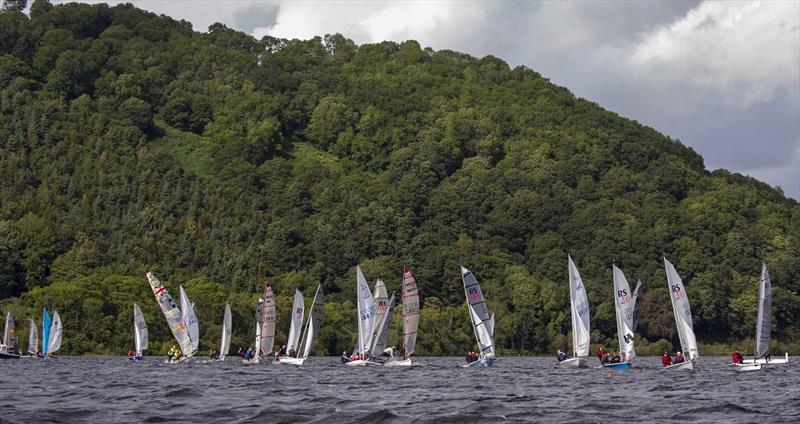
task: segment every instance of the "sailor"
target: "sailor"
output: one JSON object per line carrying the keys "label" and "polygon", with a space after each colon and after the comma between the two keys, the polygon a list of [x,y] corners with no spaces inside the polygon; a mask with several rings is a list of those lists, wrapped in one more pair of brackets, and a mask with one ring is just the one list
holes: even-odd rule
{"label": "sailor", "polygon": [[662,365],[665,367],[672,365],[672,360],[671,358],[666,351],[663,351],[662,358],[661,357]]}
{"label": "sailor", "polygon": [[621,358],[620,357],[616,352],[612,352],[610,355],[609,363],[619,363],[621,362]]}
{"label": "sailor", "polygon": [[243,347],[239,347],[238,351],[237,352],[240,357],[244,358],[245,354],[245,351]]}
{"label": "sailor", "polygon": [[562,362],[566,360],[567,359],[567,355],[562,351],[559,349],[557,353],[557,358],[559,362]]}
{"label": "sailor", "polygon": [[350,361],[350,359],[346,352],[347,351],[343,351],[341,357],[341,359],[342,363],[346,363]]}
{"label": "sailor", "polygon": [[674,364],[684,363],[685,362],[685,358],[683,356],[681,351],[678,351],[673,361]]}
{"label": "sailor", "polygon": [[607,354],[604,352],[602,347],[599,347],[597,350],[596,354],[601,363],[605,363],[606,361]]}
{"label": "sailor", "polygon": [[737,351],[739,350],[735,350],[732,356],[733,363],[738,364],[742,364],[743,362],[743,356]]}
{"label": "sailor", "polygon": [[129,359],[133,359],[135,357],[135,353],[134,350],[129,350],[128,353],[128,357]]}
{"label": "sailor", "polygon": [[384,348],[382,355],[384,357],[388,358],[392,358],[394,349],[393,347],[389,347],[385,349]]}
{"label": "sailor", "polygon": [[252,359],[253,357],[253,352],[251,348],[249,346],[248,348],[244,354],[244,359]]}

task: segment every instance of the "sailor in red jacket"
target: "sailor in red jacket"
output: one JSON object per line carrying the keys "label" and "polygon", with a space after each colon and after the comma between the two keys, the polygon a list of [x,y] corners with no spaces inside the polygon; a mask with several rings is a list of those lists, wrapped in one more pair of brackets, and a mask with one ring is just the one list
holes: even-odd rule
{"label": "sailor in red jacket", "polygon": [[742,364],[743,362],[743,357],[737,350],[733,353],[732,357],[733,363],[738,364]]}
{"label": "sailor in red jacket", "polygon": [[662,362],[662,365],[665,367],[672,365],[672,360],[671,358],[666,351],[664,351],[661,358]]}

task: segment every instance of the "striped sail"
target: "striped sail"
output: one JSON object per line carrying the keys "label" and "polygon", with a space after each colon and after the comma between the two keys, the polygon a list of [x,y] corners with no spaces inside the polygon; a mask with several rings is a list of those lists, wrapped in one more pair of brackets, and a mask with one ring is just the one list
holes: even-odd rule
{"label": "striped sail", "polygon": [[382,317],[380,323],[378,323],[378,329],[372,347],[370,351],[372,356],[380,356],[386,347],[386,343],[388,339],[388,335],[392,317],[394,311],[395,297],[396,296],[392,295],[387,305],[385,312]]}
{"label": "striped sail", "polygon": [[633,328],[634,302],[629,285],[622,271],[616,265],[612,265],[614,290],[615,294],[615,307],[620,356],[626,361],[633,359],[636,355],[634,348],[634,333],[635,329]]}
{"label": "striped sail", "polygon": [[262,296],[263,300],[260,305],[259,317],[258,346],[256,357],[260,358],[270,354],[273,350],[276,321],[276,309],[274,293],[269,283],[265,283],[264,290]]}
{"label": "striped sail", "polygon": [[220,360],[224,360],[229,351],[231,339],[232,325],[232,321],[230,305],[226,303],[223,316],[220,347],[219,356]]}
{"label": "striped sail", "polygon": [[302,295],[298,289],[296,289],[293,303],[290,327],[286,348],[287,356],[297,356],[302,327],[304,316],[304,300]]}
{"label": "striped sail", "polygon": [[303,358],[307,358],[309,355],[315,339],[319,332],[322,321],[322,316],[324,308],[324,297],[320,285],[318,285],[313,301],[305,329],[305,334],[302,339],[302,343],[300,349]]}
{"label": "striped sail", "polygon": [[675,318],[682,349],[688,359],[693,360],[699,356],[695,335],[693,329],[691,311],[687,295],[683,284],[680,277],[672,264],[665,257],[664,259],[666,272],[671,301]]}
{"label": "striped sail", "polygon": [[181,303],[181,315],[187,327],[189,337],[191,341],[193,351],[198,350],[199,344],[199,324],[194,309],[194,304],[189,299],[182,285],[179,286]]}
{"label": "striped sail", "polygon": [[756,334],[755,360],[768,356],[770,351],[771,308],[772,295],[771,290],[771,280],[765,263],[762,263],[762,268],[759,292],[759,298]]}
{"label": "striped sail", "polygon": [[134,302],[134,324],[135,346],[135,356],[142,356],[143,351],[148,349],[149,342],[147,325],[140,307]]}
{"label": "striped sail", "polygon": [[56,310],[53,315],[52,321],[49,332],[50,331],[47,351],[48,355],[54,353],[60,349],[62,341],[63,332],[62,323],[60,319],[59,315]]}
{"label": "striped sail", "polygon": [[27,350],[29,354],[34,355],[38,352],[38,331],[37,326],[35,320],[31,317],[30,322],[28,341],[28,346]]}
{"label": "striped sail", "polygon": [[361,269],[358,265],[356,270],[357,278],[357,306],[359,318],[358,324],[359,336],[359,344],[357,349],[359,354],[363,354],[367,352],[373,332],[374,318],[376,314],[376,307],[373,296],[369,289],[369,287]]}
{"label": "striped sail", "polygon": [[495,348],[493,342],[493,335],[490,331],[489,323],[491,320],[486,303],[479,284],[472,272],[462,266],[461,271],[467,303],[475,334],[480,350],[482,357],[492,358],[495,357]]}
{"label": "striped sail", "polygon": [[568,271],[570,283],[570,296],[573,342],[574,357],[588,357],[590,344],[590,313],[587,294],[581,277],[571,257],[568,254]]}
{"label": "striped sail", "polygon": [[414,276],[408,267],[404,267],[403,272],[403,330],[404,334],[403,343],[403,358],[409,358],[414,352],[416,341],[420,315],[419,297],[418,288]]}
{"label": "striped sail", "polygon": [[152,272],[148,272],[146,275],[152,291],[178,344],[183,354],[188,357],[192,356],[195,352],[192,346],[192,342],[188,334],[188,329],[182,317],[181,311],[170,294],[160,281],[154,276]]}
{"label": "striped sail", "polygon": [[48,351],[50,332],[51,322],[51,318],[46,308],[44,308],[43,311],[42,337],[42,356],[46,356]]}
{"label": "striped sail", "polygon": [[378,279],[376,282],[373,296],[376,310],[372,325],[372,333],[366,345],[369,352],[374,345],[384,315],[387,311],[389,297],[386,289],[385,284],[382,280]]}

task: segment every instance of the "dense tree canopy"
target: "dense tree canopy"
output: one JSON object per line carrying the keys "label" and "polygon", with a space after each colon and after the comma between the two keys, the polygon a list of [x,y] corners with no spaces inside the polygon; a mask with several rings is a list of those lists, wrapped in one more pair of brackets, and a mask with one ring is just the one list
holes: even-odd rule
{"label": "dense tree canopy", "polygon": [[279,342],[285,337],[292,294],[299,287],[310,298],[318,283],[328,295],[317,353],[333,353],[352,348],[356,336],[355,265],[360,263],[369,279],[384,278],[390,290],[399,291],[402,265],[409,265],[417,276],[423,303],[418,354],[460,354],[474,343],[464,303],[459,264],[469,267],[482,282],[491,310],[497,314],[496,343],[505,352],[545,352],[568,348],[570,323],[566,256],[571,252],[589,289],[594,343],[615,346],[611,264],[616,262],[632,282],[640,278],[646,286],[639,332],[643,352],[664,348],[677,341],[661,258],[666,255],[682,274],[693,308],[696,332],[707,347],[753,339],[760,262],[769,265],[774,289],[774,337],[790,349],[800,346],[800,206],[781,192],[751,178],[721,170],[709,172],[698,154],[678,141],[577,97],[526,67],[511,68],[500,59],[424,48],[414,41],[358,45],[338,34],[306,40],[251,37],[217,23],[201,34],[188,23],[146,12],[129,5],[51,4],[36,0],[28,17],[10,0],[0,14],[0,297],[18,321],[38,315],[41,307],[58,308],[65,324],[65,353],[122,352],[131,345],[132,302],[141,304],[150,325],[154,353],[170,342],[169,332],[149,292],[144,272],[154,270],[172,290],[182,283],[197,305],[204,348],[215,346],[224,302],[233,304],[235,346],[249,343],[257,292],[268,278],[278,294]]}

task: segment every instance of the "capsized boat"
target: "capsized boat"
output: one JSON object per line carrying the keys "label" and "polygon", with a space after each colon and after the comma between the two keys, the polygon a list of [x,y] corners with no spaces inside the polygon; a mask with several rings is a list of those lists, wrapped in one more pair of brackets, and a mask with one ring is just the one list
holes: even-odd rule
{"label": "capsized boat", "polygon": [[486,367],[494,365],[496,359],[496,355],[493,340],[493,332],[494,328],[493,321],[489,314],[487,305],[478,281],[471,271],[461,265],[461,272],[468,309],[476,339],[479,347],[479,359],[463,366],[466,367]]}
{"label": "capsized boat", "polygon": [[691,311],[689,301],[683,284],[680,277],[672,264],[664,257],[665,267],[671,302],[681,345],[681,349],[685,358],[688,359],[684,362],[675,364],[664,367],[664,369],[693,369],[694,363],[699,356],[699,353],[693,327]]}
{"label": "capsized boat", "polygon": [[324,297],[321,289],[321,285],[318,285],[306,323],[301,339],[301,343],[299,349],[299,353],[297,357],[282,357],[279,362],[280,364],[295,365],[302,365],[309,356],[314,341],[319,331],[322,321],[322,316],[324,308]]}
{"label": "capsized boat", "polygon": [[[766,264],[762,262],[762,267],[759,291],[759,298],[754,357],[749,359],[744,359],[743,364],[787,364],[789,360],[788,352],[785,352],[784,357],[772,359],[770,356],[771,322],[772,317],[771,312],[771,304],[772,298],[771,285],[771,281]],[[744,370],[744,367],[734,368],[738,371]]]}
{"label": "capsized boat", "polygon": [[626,369],[630,368],[630,362],[636,355],[634,347],[634,332],[633,321],[634,317],[635,301],[630,290],[630,287],[622,271],[614,264],[612,266],[615,297],[615,303],[616,319],[619,347],[619,355],[622,362],[602,364],[605,368],[622,369]]}
{"label": "capsized boat", "polygon": [[135,347],[134,356],[128,357],[128,361],[135,362],[139,361],[143,359],[143,351],[148,349],[149,342],[147,325],[142,312],[138,304],[134,303],[133,307],[134,315],[134,335]]}
{"label": "capsized boat", "polygon": [[19,359],[20,355],[17,342],[15,322],[10,312],[8,312],[6,316],[2,345],[0,345],[0,359]]}
{"label": "capsized boat", "polygon": [[558,366],[562,368],[583,368],[588,367],[588,359],[590,344],[590,312],[587,295],[583,281],[570,255],[568,255],[568,271],[570,287],[570,305],[572,329],[573,349],[573,357],[560,362]]}
{"label": "capsized boat", "polygon": [[[412,366],[412,356],[415,348],[420,315],[419,296],[418,287],[416,283],[415,278],[409,267],[404,266],[403,273],[402,301],[403,303],[403,338],[402,359],[395,359],[393,358],[384,364],[386,366]],[[490,332],[493,333],[493,317]]]}
{"label": "capsized boat", "polygon": [[374,299],[360,266],[356,266],[357,286],[357,299],[358,321],[358,345],[356,348],[356,353],[362,359],[353,360],[346,362],[345,365],[350,366],[365,366],[369,364],[368,360],[364,359],[369,349],[373,332],[374,320],[377,309]]}
{"label": "capsized boat", "polygon": [[[155,276],[151,271],[146,274],[152,291],[177,342],[179,348],[182,354],[182,358],[176,361],[171,362],[182,362],[190,358],[195,355],[197,351],[193,347],[193,343],[189,335],[189,330],[183,314],[166,288]],[[188,306],[190,306],[186,300]]]}

